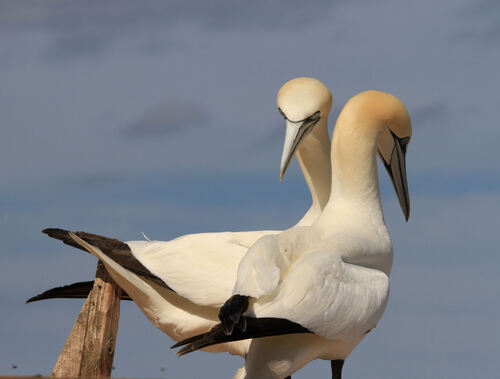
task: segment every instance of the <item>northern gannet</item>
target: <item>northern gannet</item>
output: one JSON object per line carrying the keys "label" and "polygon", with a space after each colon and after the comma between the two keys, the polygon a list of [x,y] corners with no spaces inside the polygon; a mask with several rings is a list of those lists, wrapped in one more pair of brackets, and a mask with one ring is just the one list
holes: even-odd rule
{"label": "northern gannet", "polygon": [[384,221],[379,189],[376,158],[378,153],[390,176],[406,220],[409,216],[410,206],[406,175],[405,156],[411,133],[411,118],[402,102],[391,94],[375,91],[367,91],[350,98],[339,116],[333,133],[331,154],[332,170],[331,197],[323,212],[311,226],[297,226],[281,233],[262,237],[249,250],[240,263],[233,295],[222,307],[219,315],[221,322],[208,333],[177,343],[174,347],[185,345],[177,354],[182,355],[217,343],[252,338],[244,367],[237,372],[236,378],[285,378],[315,358],[331,360],[334,378],[340,378],[343,362],[365,335],[377,325],[385,309],[389,294],[389,278],[393,257],[392,244]]}
{"label": "northern gannet", "polygon": [[[87,250],[103,261],[113,278],[127,292],[122,296],[130,296],[154,325],[177,341],[207,331],[218,322],[218,309],[231,294],[236,280],[238,264],[251,245],[261,237],[279,231],[264,231],[209,233],[186,235],[170,241],[132,241],[127,243],[83,232],[73,233],[58,229],[45,229],[45,233],[75,247]],[[327,128],[327,119],[332,103],[331,93],[324,84],[314,78],[297,78],[286,82],[277,94],[278,109],[286,121],[286,133],[280,169],[280,179],[284,175],[295,152],[312,195],[312,206],[297,225],[310,225],[321,212],[329,198],[331,177],[330,152],[330,141]],[[31,299],[33,301],[49,298],[66,297],[77,298],[86,296],[93,282],[85,282],[50,290]],[[212,351],[227,351],[234,354],[245,355],[250,341],[244,341],[214,347]]]}

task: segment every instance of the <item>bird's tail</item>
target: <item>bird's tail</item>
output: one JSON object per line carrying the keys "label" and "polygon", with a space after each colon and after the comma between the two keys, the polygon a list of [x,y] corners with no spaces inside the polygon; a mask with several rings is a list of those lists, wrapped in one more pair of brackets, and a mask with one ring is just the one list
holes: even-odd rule
{"label": "bird's tail", "polygon": [[152,273],[141,263],[135,258],[129,246],[125,243],[119,240],[85,232],[73,232],[56,228],[43,229],[42,232],[53,238],[60,240],[66,244],[79,249],[90,252],[94,255],[99,256],[105,256],[111,259],[124,268],[136,274],[148,279],[165,288],[170,289],[166,283]]}
{"label": "bird's tail", "polygon": [[[29,303],[43,300],[60,298],[71,299],[83,299],[87,298],[94,285],[94,281],[89,281],[85,282],[78,282],[63,286],[50,289],[27,300],[26,303]],[[121,300],[131,300],[128,294],[122,289]]]}
{"label": "bird's tail", "polygon": [[[84,251],[88,253],[87,249],[86,249],[76,242],[70,235],[70,231],[65,230],[57,228],[47,228],[43,230],[42,231],[42,232],[55,239],[57,239],[68,245]],[[83,232],[76,232],[77,236],[79,234],[85,233]]]}
{"label": "bird's tail", "polygon": [[222,324],[215,325],[209,332],[188,338],[175,344],[170,348],[175,348],[183,346],[177,353],[178,357],[200,349],[213,345],[222,343],[248,339],[289,334],[304,333],[313,333],[300,325],[289,320],[278,318],[259,318],[247,317],[247,325],[244,333],[236,327],[231,334],[226,336]]}

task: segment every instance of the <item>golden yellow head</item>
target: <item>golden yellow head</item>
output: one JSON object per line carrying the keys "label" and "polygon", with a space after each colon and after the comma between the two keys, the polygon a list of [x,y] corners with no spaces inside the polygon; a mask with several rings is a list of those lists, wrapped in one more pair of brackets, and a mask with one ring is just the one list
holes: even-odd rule
{"label": "golden yellow head", "polygon": [[404,104],[396,97],[388,93],[373,90],[360,93],[351,98],[340,113],[334,133],[334,141],[338,140],[337,135],[351,135],[350,141],[356,142],[342,148],[342,152],[337,158],[348,160],[353,160],[354,151],[371,151],[376,147],[379,156],[387,170],[392,181],[405,218],[408,220],[410,208],[405,159],[407,148],[412,135],[412,130],[410,116]]}

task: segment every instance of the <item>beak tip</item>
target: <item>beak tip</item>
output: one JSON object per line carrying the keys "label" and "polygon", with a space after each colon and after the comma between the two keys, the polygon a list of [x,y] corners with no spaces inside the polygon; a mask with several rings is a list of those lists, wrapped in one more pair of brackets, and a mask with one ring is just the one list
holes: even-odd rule
{"label": "beak tip", "polygon": [[287,171],[287,167],[282,165],[282,167],[280,167],[280,171],[279,176],[280,182],[284,180],[283,179]]}
{"label": "beak tip", "polygon": [[404,213],[405,219],[405,220],[408,224],[410,214],[409,209],[408,211]]}

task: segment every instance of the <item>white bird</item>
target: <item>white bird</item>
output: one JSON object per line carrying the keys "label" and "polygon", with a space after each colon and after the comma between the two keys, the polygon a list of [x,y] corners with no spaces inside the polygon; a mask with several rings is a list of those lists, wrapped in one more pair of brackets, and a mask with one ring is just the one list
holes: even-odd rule
{"label": "white bird", "polygon": [[[99,236],[81,232],[73,233],[58,229],[45,229],[45,233],[75,247],[87,250],[103,261],[111,276],[136,303],[152,323],[176,341],[207,331],[218,322],[218,312],[220,307],[231,294],[236,280],[238,264],[251,245],[261,237],[279,231],[262,231],[191,234],[169,241],[133,241],[125,243]],[[330,141],[327,128],[327,119],[332,103],[331,93],[324,84],[314,78],[297,78],[289,81],[278,91],[277,102],[279,110],[286,120],[286,133],[280,169],[280,179],[284,175],[295,152],[311,192],[312,206],[297,225],[310,225],[318,216],[327,202],[330,194],[331,171],[330,158]],[[29,300],[32,301],[60,297],[86,297],[93,282],[86,282],[50,290]],[[226,351],[235,354],[243,355],[248,351],[249,340],[211,347],[213,352]]]}
{"label": "white bird", "polygon": [[366,91],[351,98],[340,114],[333,132],[331,153],[332,171],[331,197],[322,214],[311,226],[297,226],[281,233],[262,237],[249,250],[240,263],[233,295],[222,307],[219,316],[222,322],[206,334],[183,341],[174,346],[187,345],[179,351],[180,355],[221,342],[252,338],[245,365],[237,374],[237,378],[285,378],[315,358],[332,360],[333,378],[340,378],[343,362],[365,335],[377,325],[385,309],[389,293],[389,278],[393,257],[392,245],[383,216],[379,188],[376,157],[378,153],[392,180],[405,217],[409,218],[409,197],[406,177],[405,154],[411,135],[410,117],[402,102],[392,95],[376,91]]}

